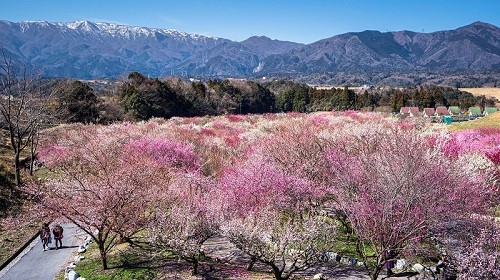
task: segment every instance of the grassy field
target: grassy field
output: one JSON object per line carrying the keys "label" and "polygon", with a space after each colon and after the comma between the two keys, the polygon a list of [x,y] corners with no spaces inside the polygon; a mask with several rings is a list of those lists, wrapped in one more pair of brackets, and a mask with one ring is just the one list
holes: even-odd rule
{"label": "grassy field", "polygon": [[18,229],[12,230],[2,230],[0,237],[0,248],[3,248],[0,251],[0,264],[3,264],[11,255],[25,244],[37,231],[39,226],[36,222],[32,224],[20,226]]}
{"label": "grassy field", "polygon": [[491,115],[474,120],[470,121],[452,123],[449,127],[448,125],[448,130],[453,131],[465,130],[470,129],[475,129],[483,127],[491,127],[500,128],[500,112],[498,112]]}
{"label": "grassy field", "polygon": [[483,95],[491,97],[494,97],[500,100],[500,88],[459,88],[459,90],[469,92],[477,96]]}

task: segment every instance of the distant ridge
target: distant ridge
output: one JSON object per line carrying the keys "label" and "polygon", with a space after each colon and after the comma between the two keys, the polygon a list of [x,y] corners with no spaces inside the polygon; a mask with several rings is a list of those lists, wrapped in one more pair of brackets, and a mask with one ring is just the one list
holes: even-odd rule
{"label": "distant ridge", "polygon": [[333,72],[374,72],[437,71],[459,71],[463,72],[500,71],[500,28],[487,23],[477,22],[452,30],[423,33],[408,31],[386,32],[373,31],[351,32],[324,39],[307,45],[291,42],[275,40],[262,36],[254,36],[240,42],[188,33],[171,29],[148,28],[101,22],[81,21],[66,23],[52,23],[45,21],[27,21],[15,23],[7,21],[0,21],[0,46],[17,58],[29,61],[42,68],[44,76],[55,77],[90,78],[117,77],[135,70],[150,76],[183,75],[202,77],[231,77],[298,75]]}

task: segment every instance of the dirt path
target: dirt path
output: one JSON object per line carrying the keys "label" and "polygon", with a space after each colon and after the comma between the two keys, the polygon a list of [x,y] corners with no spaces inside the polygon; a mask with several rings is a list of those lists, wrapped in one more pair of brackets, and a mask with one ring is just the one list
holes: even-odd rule
{"label": "dirt path", "polygon": [[[233,265],[240,267],[246,267],[250,261],[250,258],[232,244],[225,238],[220,236],[219,236],[210,239],[205,242],[203,247],[206,255],[221,262],[221,263]],[[367,272],[363,268],[352,266],[343,265],[335,262],[330,262],[322,265],[319,265],[305,271],[295,274],[302,276],[306,279],[312,279],[313,276],[318,273],[322,273],[327,279],[352,280],[366,280],[370,279]],[[378,279],[426,279],[422,276],[417,277],[406,274],[401,274],[388,278],[383,278],[387,275],[380,275]],[[253,270],[270,273],[269,267],[266,266],[260,263],[256,263]],[[273,279],[271,276],[269,279]]]}
{"label": "dirt path", "polygon": [[[204,250],[208,256],[224,264],[228,264],[246,268],[250,261],[250,257],[237,248],[224,237],[218,236],[219,237],[214,237],[208,240],[204,243]],[[356,269],[353,267],[343,266],[339,264],[329,263],[324,265],[315,267],[306,271],[296,273],[296,275],[300,275],[311,279],[316,273],[322,273],[326,276],[332,279],[369,279],[369,277],[364,277],[366,272],[361,269]],[[268,273],[272,273],[269,267],[259,262],[254,265],[254,270]]]}

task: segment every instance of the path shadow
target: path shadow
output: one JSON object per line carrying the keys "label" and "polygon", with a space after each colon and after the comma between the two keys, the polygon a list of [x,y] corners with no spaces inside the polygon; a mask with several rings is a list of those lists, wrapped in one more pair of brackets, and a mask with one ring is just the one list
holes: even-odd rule
{"label": "path shadow", "polygon": [[141,246],[136,245],[139,243],[134,243],[132,246],[116,255],[115,260],[116,262],[114,266],[109,262],[110,268],[135,268],[156,269],[161,268],[165,266],[165,264],[172,264],[173,258],[157,253],[156,248],[147,243],[141,243]]}
{"label": "path shadow", "polygon": [[[136,247],[127,250],[116,256],[119,258],[112,262],[113,264],[108,263],[110,269],[124,268],[133,269],[140,268],[160,270],[168,274],[164,279],[175,280],[183,280],[182,275],[190,274],[192,270],[192,265],[174,255],[166,255],[158,254],[155,249],[148,246],[144,246],[140,248]],[[233,279],[260,279],[251,276],[257,271],[249,272],[245,268],[246,264],[242,266],[238,266],[227,263],[221,263],[209,257],[204,257],[200,262],[198,268],[198,274],[196,279],[210,280]]]}
{"label": "path shadow", "polygon": [[333,262],[328,262],[319,264],[302,271],[297,272],[294,274],[309,278],[316,274],[320,273],[324,275],[328,279],[332,279],[350,277],[364,278],[368,273],[365,268],[347,265],[342,264]]}
{"label": "path shadow", "polygon": [[390,276],[387,276],[381,279],[401,278],[399,277],[402,277],[407,278],[412,277],[420,274],[416,272],[399,272],[401,273],[396,273]]}
{"label": "path shadow", "polygon": [[[70,249],[77,248],[80,246],[74,245],[72,246],[62,246],[58,248],[60,249]],[[49,247],[49,250],[57,250],[56,247]]]}

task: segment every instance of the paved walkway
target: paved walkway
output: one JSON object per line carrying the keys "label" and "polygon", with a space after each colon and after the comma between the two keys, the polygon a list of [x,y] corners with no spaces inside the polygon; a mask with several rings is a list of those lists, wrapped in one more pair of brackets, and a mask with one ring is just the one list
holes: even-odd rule
{"label": "paved walkway", "polygon": [[70,257],[72,253],[77,250],[80,241],[76,237],[82,233],[75,225],[67,224],[63,225],[64,231],[63,246],[60,250],[55,250],[55,246],[54,239],[50,245],[49,243],[50,250],[42,251],[42,245],[38,237],[10,264],[0,272],[0,280],[53,280],[57,273],[63,269],[63,266]]}

